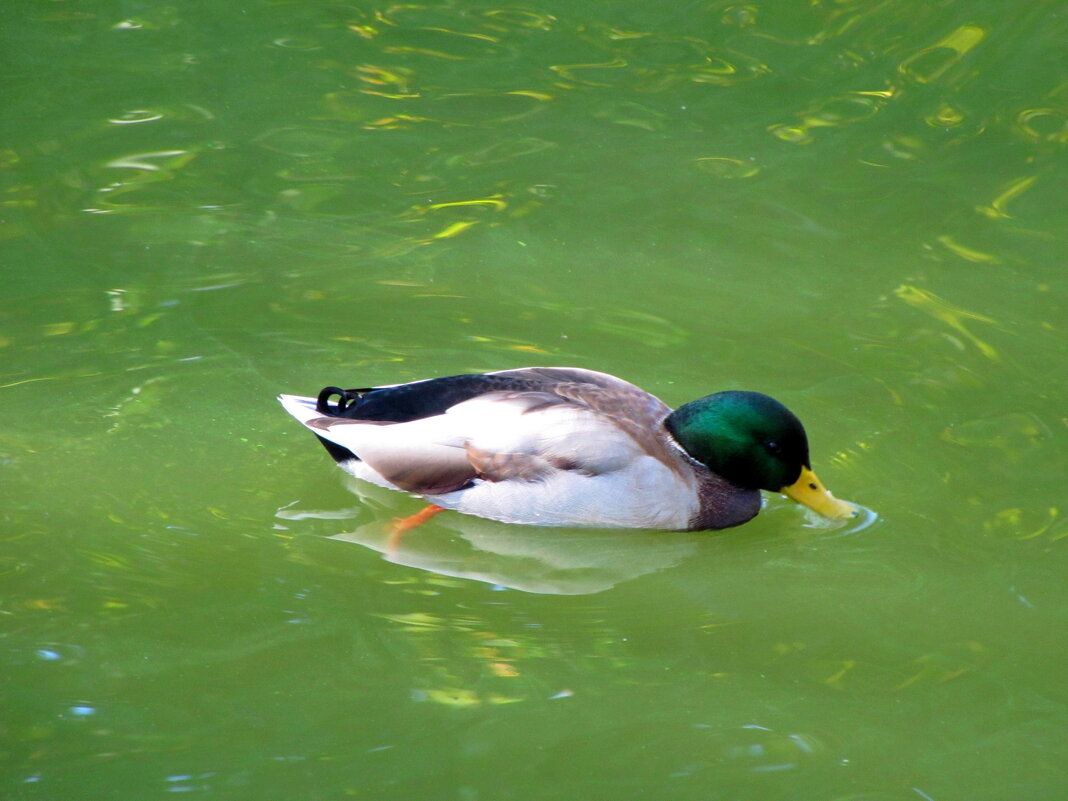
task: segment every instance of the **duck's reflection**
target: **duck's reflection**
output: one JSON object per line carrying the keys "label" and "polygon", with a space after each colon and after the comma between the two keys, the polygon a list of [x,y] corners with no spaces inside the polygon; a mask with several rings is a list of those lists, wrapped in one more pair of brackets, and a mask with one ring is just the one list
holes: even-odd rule
{"label": "duck's reflection", "polygon": [[360,516],[369,508],[375,510],[371,520],[353,530],[333,535],[331,539],[355,543],[380,552],[390,562],[453,577],[468,579],[532,593],[570,595],[599,593],[630,579],[676,565],[697,550],[697,535],[626,530],[568,529],[510,525],[452,512],[440,514],[430,523],[405,533],[398,543],[391,549],[389,522],[397,513],[397,494],[355,480],[348,488],[361,498],[361,507],[337,510],[308,510],[291,506],[278,510],[278,518],[291,521],[303,519],[341,519]]}

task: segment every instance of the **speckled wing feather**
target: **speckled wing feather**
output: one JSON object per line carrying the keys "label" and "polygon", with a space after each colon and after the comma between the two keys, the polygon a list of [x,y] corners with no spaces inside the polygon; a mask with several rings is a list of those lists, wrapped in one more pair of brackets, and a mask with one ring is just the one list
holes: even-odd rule
{"label": "speckled wing feather", "polygon": [[[677,451],[668,444],[662,426],[663,420],[672,410],[659,399],[635,385],[608,374],[575,368],[524,368],[491,374],[486,377],[507,380],[517,390],[529,392],[536,387],[540,402],[531,402],[525,413],[542,411],[555,406],[568,405],[595,413],[613,424],[648,454],[656,458],[674,471],[681,471],[683,463]],[[589,469],[580,463],[570,465],[557,463],[558,469]]]}
{"label": "speckled wing feather", "polygon": [[661,461],[673,470],[679,470],[682,464],[677,451],[668,444],[662,422],[672,410],[659,399],[638,387],[610,376],[605,376],[612,381],[595,384],[586,382],[559,384],[553,391],[565,401],[579,404],[605,417],[639,445],[645,452]]}

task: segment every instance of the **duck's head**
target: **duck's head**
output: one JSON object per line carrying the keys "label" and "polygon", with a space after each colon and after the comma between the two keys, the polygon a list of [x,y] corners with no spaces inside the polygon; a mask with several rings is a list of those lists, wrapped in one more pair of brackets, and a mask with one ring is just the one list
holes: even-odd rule
{"label": "duck's head", "polygon": [[678,444],[695,460],[705,465],[714,473],[742,488],[779,492],[829,518],[842,519],[857,515],[855,506],[836,498],[827,491],[811,469],[806,432],[798,418],[782,404],[770,397],[757,392],[725,391],[704,397],[681,406],[666,418],[665,425]]}

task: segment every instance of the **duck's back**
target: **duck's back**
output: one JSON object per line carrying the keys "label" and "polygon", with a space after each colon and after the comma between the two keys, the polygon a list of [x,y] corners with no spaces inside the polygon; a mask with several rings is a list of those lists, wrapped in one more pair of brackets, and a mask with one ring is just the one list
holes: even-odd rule
{"label": "duck's back", "polygon": [[352,389],[328,387],[320,392],[316,407],[319,413],[326,416],[370,421],[402,423],[445,413],[448,409],[461,403],[491,393],[539,393],[554,396],[558,403],[574,403],[615,418],[626,418],[646,428],[653,428],[670,412],[670,408],[656,397],[632,384],[609,374],[577,368],[532,367],[480,374],[464,374],[430,379],[395,385]]}

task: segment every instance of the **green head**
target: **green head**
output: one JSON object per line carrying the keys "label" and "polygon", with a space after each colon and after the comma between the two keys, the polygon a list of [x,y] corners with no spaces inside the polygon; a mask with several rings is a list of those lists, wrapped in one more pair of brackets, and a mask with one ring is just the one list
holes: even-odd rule
{"label": "green head", "polygon": [[666,418],[665,424],[676,441],[691,457],[707,466],[711,471],[742,488],[778,491],[797,482],[804,468],[809,468],[809,453],[806,433],[799,419],[782,404],[770,397],[757,392],[726,391],[704,397],[681,406]]}

